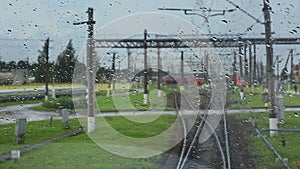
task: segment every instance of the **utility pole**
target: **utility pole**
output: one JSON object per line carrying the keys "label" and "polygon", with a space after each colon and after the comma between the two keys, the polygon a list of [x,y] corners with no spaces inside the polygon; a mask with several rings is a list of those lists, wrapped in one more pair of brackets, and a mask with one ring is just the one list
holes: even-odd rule
{"label": "utility pole", "polygon": [[279,55],[277,55],[276,58],[275,62],[277,62],[277,67],[276,65],[277,71],[277,88],[276,92],[279,96],[280,92],[280,87],[281,83],[280,80],[281,82],[280,78],[279,67],[280,60],[279,59]]}
{"label": "utility pole", "polygon": [[246,81],[246,85],[247,85],[249,81],[248,77],[249,79],[248,74],[248,66],[247,51],[247,46],[249,45],[245,44],[244,47],[244,63],[245,61],[244,66],[245,76],[244,80]]}
{"label": "utility pole", "polygon": [[257,82],[257,78],[256,71],[257,67],[256,62],[256,53],[257,55],[256,50],[256,45],[254,42],[253,47],[254,51],[252,52],[254,52],[253,57],[253,79],[256,84]]}
{"label": "utility pole", "polygon": [[251,87],[253,83],[252,74],[252,46],[253,45],[249,44],[249,81],[248,81],[250,85]]}
{"label": "utility pole", "polygon": [[116,53],[114,51],[112,61],[112,90],[115,91],[115,57]]}
{"label": "utility pole", "polygon": [[157,83],[158,87],[157,85],[158,93],[158,97],[161,97],[161,83],[162,69],[162,65],[160,55],[160,49],[159,47],[157,52],[158,58],[158,79]]}
{"label": "utility pole", "polygon": [[48,99],[49,94],[48,87],[49,71],[49,62],[48,64],[49,60],[49,38],[46,39],[45,47],[46,49],[45,54],[46,58],[45,65],[45,101],[49,100]]}
{"label": "utility pole", "polygon": [[145,28],[144,33],[144,92],[143,103],[146,104],[148,103],[148,88],[147,90],[148,82],[148,73],[147,58],[147,31]]}
{"label": "utility pole", "polygon": [[237,71],[236,66],[236,51],[234,51],[234,56],[233,69],[233,76],[234,86],[236,86],[236,69]]}
{"label": "utility pole", "polygon": [[242,46],[241,45],[243,44],[239,44],[239,67],[240,71],[239,69],[240,75],[240,81],[239,84],[240,82],[239,86],[240,84],[242,90],[243,87],[243,83],[242,85],[243,79],[243,69],[242,65],[243,67],[242,60]]}
{"label": "utility pole", "polygon": [[87,132],[90,133],[94,131],[95,129],[95,123],[94,104],[94,99],[95,89],[94,91],[95,83],[94,77],[95,71],[95,66],[94,61],[95,63],[94,48],[94,40],[93,35],[94,31],[93,26],[96,22],[93,19],[93,8],[89,7],[86,13],[88,13],[88,21],[73,23],[74,25],[87,24],[88,26],[88,31],[87,50],[87,55],[86,59],[87,63],[87,67],[86,71],[87,75],[87,85],[88,105],[88,115],[87,119],[88,121]]}
{"label": "utility pole", "polygon": [[131,50],[130,52],[129,48],[127,48],[128,57],[127,62],[128,60],[128,73],[131,73],[132,72],[131,68],[132,70],[131,66],[132,67],[131,65],[132,63],[131,59],[132,60],[131,56],[132,58],[131,54]]}
{"label": "utility pole", "polygon": [[208,56],[209,58],[208,54],[209,55],[207,51],[206,50],[204,54],[205,56],[205,62],[204,69],[204,73],[205,77],[204,75],[204,81],[206,85],[209,85],[209,81],[208,80],[209,76],[208,71],[209,71],[209,67],[208,62],[209,64]]}
{"label": "utility pole", "polygon": [[[275,101],[274,82],[274,71],[272,67],[273,63],[273,51],[271,39],[271,26],[270,9],[271,9],[269,0],[263,0],[263,7],[264,17],[265,23],[264,21],[265,29],[265,36],[266,52],[267,76],[268,93],[269,103],[269,128],[272,129],[277,129],[277,116],[275,110]],[[270,135],[272,136],[276,135],[276,132],[272,131],[270,131]]]}
{"label": "utility pole", "polygon": [[184,78],[183,80],[184,76],[184,64],[183,59],[184,53],[185,52],[181,51],[181,56],[180,71],[181,85],[182,87],[184,84]]}
{"label": "utility pole", "polygon": [[257,65],[257,79],[258,83],[261,83],[261,76],[262,78],[261,73],[261,65],[262,67],[261,63],[261,59],[259,59],[259,61]]}
{"label": "utility pole", "polygon": [[291,87],[292,89],[293,81],[293,49],[290,50],[291,54],[291,66],[290,71],[291,69],[290,76],[290,81]]}

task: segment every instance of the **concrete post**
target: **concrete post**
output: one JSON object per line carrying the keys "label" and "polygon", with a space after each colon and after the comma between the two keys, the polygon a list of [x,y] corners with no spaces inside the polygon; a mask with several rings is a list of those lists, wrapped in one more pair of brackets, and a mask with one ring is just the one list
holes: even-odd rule
{"label": "concrete post", "polygon": [[[276,108],[275,111],[277,115],[277,126],[276,130],[278,127],[283,128],[284,122],[284,97],[281,95],[279,95],[275,97],[275,104]],[[276,134],[274,130],[272,134],[273,135],[277,135],[277,132]]]}
{"label": "concrete post", "polygon": [[20,158],[20,150],[12,150],[11,153],[11,159],[15,159],[14,160],[16,164],[17,162]]}
{"label": "concrete post", "polygon": [[20,144],[24,143],[26,130],[26,122],[27,124],[26,118],[21,118],[16,120],[15,133],[16,144]]}
{"label": "concrete post", "polygon": [[158,93],[158,97],[161,97],[161,82],[162,76],[161,78],[162,74],[162,69],[161,71],[162,67],[162,62],[161,64],[162,61],[160,55],[160,49],[159,47],[157,52],[158,58],[158,78],[157,85]]}
{"label": "concrete post", "polygon": [[68,128],[69,116],[69,110],[67,109],[62,109],[62,122],[63,128]]}
{"label": "concrete post", "polygon": [[146,104],[148,103],[148,87],[147,89],[148,85],[148,72],[147,57],[147,31],[145,28],[144,33],[144,92],[143,103]]}
{"label": "concrete post", "polygon": [[52,93],[51,97],[53,98],[56,98],[55,89],[55,87],[53,85],[51,89],[51,95]]}

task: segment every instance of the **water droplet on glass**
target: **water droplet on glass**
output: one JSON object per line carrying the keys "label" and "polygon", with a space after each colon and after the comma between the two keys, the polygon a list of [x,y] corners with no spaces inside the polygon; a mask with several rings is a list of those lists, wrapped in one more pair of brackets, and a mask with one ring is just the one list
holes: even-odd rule
{"label": "water droplet on glass", "polygon": [[224,19],[221,21],[226,24],[228,23],[228,21]]}
{"label": "water droplet on glass", "polygon": [[298,113],[295,112],[294,115],[296,117],[298,117]]}

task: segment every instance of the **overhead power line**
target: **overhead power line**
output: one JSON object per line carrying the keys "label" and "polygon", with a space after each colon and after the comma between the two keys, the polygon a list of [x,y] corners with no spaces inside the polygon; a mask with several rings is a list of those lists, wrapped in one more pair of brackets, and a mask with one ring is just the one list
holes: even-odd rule
{"label": "overhead power line", "polygon": [[[208,26],[209,32],[210,34],[211,32],[211,30],[210,30],[208,18],[210,17],[222,15],[225,15],[226,12],[231,12],[235,11],[235,9],[221,10],[214,10],[210,8],[202,7],[200,7],[200,9],[183,8],[168,8],[162,7],[164,8],[158,8],[158,10],[163,10],[176,11],[180,11],[184,12],[185,15],[196,15],[201,17],[204,18],[204,19]],[[201,14],[200,12],[206,12],[209,14],[205,15]],[[214,12],[212,15],[211,12]]]}
{"label": "overhead power line", "polygon": [[[0,38],[1,41],[45,41],[45,39],[38,39],[24,38],[25,39],[19,38]],[[53,41],[52,39],[51,41]]]}
{"label": "overhead power line", "polygon": [[263,24],[265,23],[261,21],[257,18],[245,10],[241,8],[239,7],[241,6],[239,6],[230,0],[225,0],[228,2],[234,6],[235,6],[236,9],[238,9],[244,13],[248,16],[256,21],[258,23]]}

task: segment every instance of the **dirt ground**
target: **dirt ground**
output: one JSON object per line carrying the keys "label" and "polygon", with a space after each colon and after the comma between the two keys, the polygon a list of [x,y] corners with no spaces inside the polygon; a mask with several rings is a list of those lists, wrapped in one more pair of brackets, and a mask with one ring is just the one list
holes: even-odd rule
{"label": "dirt ground", "polygon": [[251,155],[250,143],[249,136],[254,134],[254,130],[251,127],[249,123],[245,121],[240,119],[236,119],[232,117],[228,117],[230,118],[227,118],[227,122],[229,138],[230,154],[231,160],[231,164],[232,168],[237,168],[235,169],[244,168],[248,168],[248,169],[252,168],[256,168],[252,161],[251,160],[253,157]]}

